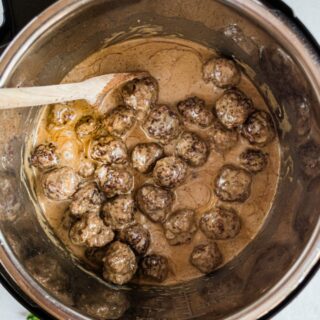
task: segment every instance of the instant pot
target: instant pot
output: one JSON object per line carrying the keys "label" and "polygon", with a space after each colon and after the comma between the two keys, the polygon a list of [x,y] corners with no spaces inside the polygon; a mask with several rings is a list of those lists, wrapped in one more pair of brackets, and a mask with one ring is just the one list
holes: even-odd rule
{"label": "instant pot", "polygon": [[[112,286],[96,277],[74,261],[48,233],[51,229],[39,219],[22,170],[24,143],[34,127],[38,112],[37,108],[0,111],[0,254],[2,283],[25,306],[43,319],[57,318],[63,319],[254,319],[268,317],[295,296],[319,267],[320,246],[320,51],[315,41],[287,7],[279,1],[243,0],[108,0],[12,1],[7,0],[5,4],[6,21],[1,30],[2,49],[10,42],[0,60],[1,87],[10,87],[57,84],[72,68],[91,54],[108,45],[137,37],[165,36],[185,38],[216,49],[226,56],[231,56],[241,64],[249,77],[254,81],[267,103],[276,122],[281,146],[281,172],[276,196],[270,214],[258,235],[239,256],[212,274],[175,286]],[[12,40],[13,35],[33,16],[33,20]],[[96,68],[96,75],[105,73],[100,68]],[[38,13],[51,4],[44,12]]]}

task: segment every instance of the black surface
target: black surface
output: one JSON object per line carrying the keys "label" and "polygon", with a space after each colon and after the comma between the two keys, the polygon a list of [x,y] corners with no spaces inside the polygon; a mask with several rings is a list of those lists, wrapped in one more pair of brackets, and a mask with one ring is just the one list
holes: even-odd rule
{"label": "black surface", "polygon": [[[319,44],[312,34],[311,33],[306,27],[295,15],[294,11],[286,4],[281,0],[259,0],[269,8],[273,10],[279,11],[283,14],[297,26],[298,28],[307,39],[313,47],[316,52],[320,55],[320,48]],[[317,11],[313,14],[317,15]]]}
{"label": "black surface", "polygon": [[45,9],[56,1],[54,0],[2,0],[4,12],[4,21],[0,29],[0,53],[1,53],[18,32],[31,20]]}
{"label": "black surface", "polygon": [[[0,54],[13,37],[30,21],[30,20],[50,5],[56,1],[54,0],[2,0],[4,7],[4,22],[0,29]],[[0,263],[0,282],[16,300],[20,303],[27,309],[42,320],[54,320],[54,318],[44,311],[26,296],[11,279]],[[274,10],[280,11],[288,17],[301,31],[313,47],[320,57],[320,48],[318,42],[300,20],[294,16],[294,11],[282,1],[278,0],[259,0],[262,2],[268,7]],[[303,281],[286,299],[260,320],[265,320],[273,318],[277,313],[283,309],[297,297],[299,293],[303,290],[320,268],[320,262],[319,260]]]}

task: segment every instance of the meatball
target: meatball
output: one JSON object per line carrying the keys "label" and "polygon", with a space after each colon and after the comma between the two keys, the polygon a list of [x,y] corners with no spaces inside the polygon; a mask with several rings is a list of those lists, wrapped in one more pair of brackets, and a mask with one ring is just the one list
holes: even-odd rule
{"label": "meatball", "polygon": [[208,155],[208,150],[207,145],[204,140],[201,139],[197,134],[190,132],[184,132],[180,137],[176,145],[176,151],[177,155],[181,158],[188,164],[191,166],[196,167],[203,165],[207,161]]}
{"label": "meatball", "polygon": [[155,79],[151,77],[149,77],[142,79],[136,79],[127,83],[122,90],[122,95],[124,103],[132,108],[137,111],[137,119],[142,120],[148,114],[150,109],[155,103],[158,97],[158,87],[157,83]]}
{"label": "meatball", "polygon": [[125,106],[119,106],[112,110],[110,114],[106,115],[103,121],[104,125],[109,133],[113,135],[113,136],[120,137],[124,136],[133,126],[135,122],[135,114],[133,109],[129,107]]}
{"label": "meatball", "polygon": [[210,273],[216,269],[223,261],[223,258],[221,253],[216,243],[212,243],[208,244],[203,244],[196,246],[193,250],[191,254],[190,259],[191,264],[197,268],[200,271],[205,274]]}
{"label": "meatball", "polygon": [[275,137],[275,131],[273,123],[271,117],[267,112],[259,110],[253,113],[248,119],[244,125],[242,131],[243,136],[248,140],[250,144],[262,147],[266,145],[272,141]]}
{"label": "meatball", "polygon": [[83,177],[83,178],[87,178],[92,176],[94,174],[95,170],[95,164],[91,161],[87,159],[80,161],[79,175]]}
{"label": "meatball", "polygon": [[158,282],[162,282],[167,278],[169,269],[168,266],[168,261],[166,257],[160,255],[152,254],[144,257],[141,261],[140,268],[141,268],[141,272],[144,277],[148,279],[154,280]]}
{"label": "meatball", "polygon": [[134,222],[134,202],[131,195],[123,195],[114,198],[108,201],[104,204],[103,209],[104,220],[105,224],[110,226],[114,230],[120,230],[125,227]]}
{"label": "meatball", "polygon": [[243,124],[247,119],[250,114],[253,110],[253,105],[251,100],[241,91],[236,89],[232,89],[225,92],[217,101],[215,107],[217,116],[220,121],[226,128],[230,129],[235,128]]}
{"label": "meatball", "polygon": [[140,224],[135,224],[133,225],[128,227],[123,230],[120,236],[122,240],[128,244],[135,252],[138,255],[144,255],[147,251],[149,247],[150,243],[150,235],[149,231]]}
{"label": "meatball", "polygon": [[136,201],[137,205],[141,211],[153,221],[156,222],[163,222],[170,211],[173,203],[174,197],[173,193],[171,191],[155,186],[147,184],[138,189],[136,196]]}
{"label": "meatball", "polygon": [[220,88],[226,88],[236,86],[240,81],[241,75],[240,71],[235,62],[229,59],[221,58],[213,58],[206,63],[203,68],[203,77],[206,82],[212,81],[214,85]]}
{"label": "meatball", "polygon": [[232,201],[244,202],[248,198],[250,194],[251,182],[251,176],[248,172],[244,170],[231,165],[226,165],[221,169],[216,178],[215,183],[215,192],[219,199],[225,201],[234,202]]}
{"label": "meatball", "polygon": [[75,114],[71,107],[67,104],[55,104],[51,109],[51,111],[49,115],[49,119],[50,123],[51,124],[55,126],[63,126],[69,123],[75,119]]}
{"label": "meatball", "polygon": [[187,166],[185,162],[177,157],[172,156],[166,157],[158,160],[153,171],[153,176],[156,183],[161,186],[171,188],[176,186],[180,184],[185,180],[187,172]]}
{"label": "meatball", "polygon": [[116,195],[126,194],[130,192],[133,188],[134,184],[134,178],[131,172],[125,168],[119,167],[112,167],[107,165],[103,165],[96,170],[96,175],[99,181],[99,185],[101,189],[105,194],[109,198],[113,197]]}
{"label": "meatball", "polygon": [[123,164],[127,162],[127,149],[124,143],[120,139],[116,139],[110,136],[103,136],[95,139],[91,142],[89,151],[91,158],[99,162],[107,164]]}
{"label": "meatball", "polygon": [[95,182],[91,182],[81,185],[77,192],[73,195],[71,204],[69,208],[72,215],[79,217],[88,212],[92,212],[98,214],[99,214],[104,199],[103,195],[99,190]]}
{"label": "meatball", "polygon": [[262,171],[266,168],[268,161],[268,155],[260,150],[256,149],[246,149],[245,151],[241,153],[239,157],[240,163],[244,168],[254,174]]}
{"label": "meatball", "polygon": [[193,236],[197,229],[195,218],[195,211],[188,209],[183,209],[177,211],[170,215],[164,224],[165,235],[170,245],[177,245],[181,244],[190,243]]}
{"label": "meatball", "polygon": [[43,176],[42,183],[43,190],[45,195],[49,198],[53,200],[66,200],[70,198],[77,190],[77,188],[80,182],[80,179],[76,172],[70,167],[63,167],[54,169]]}
{"label": "meatball", "polygon": [[136,145],[133,150],[131,156],[133,167],[135,169],[141,173],[148,173],[153,167],[157,160],[159,160],[164,154],[163,148],[158,144],[156,143],[142,143],[137,145]]}
{"label": "meatball", "polygon": [[98,247],[102,247],[111,242],[114,238],[114,233],[110,227],[105,225],[100,217],[96,213],[90,212],[81,217],[71,228],[69,232],[69,237],[72,243],[79,246]]}
{"label": "meatball", "polygon": [[59,159],[56,153],[56,147],[54,144],[50,143],[48,144],[41,144],[37,146],[31,155],[30,159],[30,163],[31,165],[40,169],[46,169],[51,168],[57,165],[59,161]]}
{"label": "meatball", "polygon": [[136,258],[133,252],[129,246],[119,241],[116,241],[110,245],[103,260],[104,265],[103,272],[103,276],[106,280],[119,285],[125,284],[131,280],[137,269],[137,263]]}
{"label": "meatball", "polygon": [[212,124],[213,120],[213,116],[212,112],[205,107],[205,101],[195,96],[187,99],[178,103],[177,108],[182,117],[185,122],[194,124],[200,127],[205,128],[209,127]]}
{"label": "meatball", "polygon": [[91,116],[83,116],[76,124],[75,129],[77,136],[81,139],[89,136],[95,132],[98,129],[99,125],[95,119]]}
{"label": "meatball", "polygon": [[72,225],[76,222],[77,218],[77,217],[70,213],[69,207],[64,213],[61,219],[59,226],[60,227],[65,230],[69,231]]}
{"label": "meatball", "polygon": [[200,220],[199,225],[202,231],[208,238],[218,240],[232,239],[239,233],[241,226],[240,219],[235,210],[230,208],[230,209],[219,207],[211,209],[209,212],[204,213]]}
{"label": "meatball", "polygon": [[152,138],[157,139],[162,143],[166,143],[173,139],[177,137],[180,131],[180,121],[178,115],[174,112],[169,109],[166,105],[158,105],[152,109],[143,126],[148,135]]}
{"label": "meatball", "polygon": [[225,128],[217,119],[214,123],[212,128],[210,128],[210,133],[209,131],[208,138],[209,142],[212,146],[217,152],[225,152],[233,148],[237,144],[238,140],[238,134],[236,130],[234,129],[229,129]]}

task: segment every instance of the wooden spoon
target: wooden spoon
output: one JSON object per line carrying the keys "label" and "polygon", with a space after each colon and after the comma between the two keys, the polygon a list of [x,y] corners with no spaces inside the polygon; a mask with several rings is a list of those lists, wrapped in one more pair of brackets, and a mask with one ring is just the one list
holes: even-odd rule
{"label": "wooden spoon", "polygon": [[78,83],[73,83],[54,85],[34,87],[6,88],[0,88],[0,109],[9,109],[44,105],[84,99],[90,104],[99,107],[106,95],[123,84],[134,79],[140,79],[151,75],[146,72],[136,72],[134,73],[120,73],[108,74],[91,78]]}

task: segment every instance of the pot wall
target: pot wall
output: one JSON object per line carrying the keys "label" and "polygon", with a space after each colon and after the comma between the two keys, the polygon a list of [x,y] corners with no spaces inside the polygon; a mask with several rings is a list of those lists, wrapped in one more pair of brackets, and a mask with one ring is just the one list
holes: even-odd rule
{"label": "pot wall", "polygon": [[[32,131],[38,114],[36,109],[9,110],[0,112],[0,159],[0,239],[3,244],[0,250],[1,262],[20,287],[45,309],[58,318],[84,319],[89,314],[99,316],[98,306],[103,304],[106,317],[130,319],[191,319],[253,319],[267,312],[274,304],[279,302],[298,284],[298,280],[312,265],[319,256],[319,196],[320,153],[319,126],[320,120],[319,107],[320,85],[314,68],[320,68],[307,45],[292,32],[281,19],[254,1],[223,1],[201,0],[168,1],[127,0],[109,1],[105,0],[83,1],[68,0],[58,2],[33,22],[14,42],[3,57],[0,65],[2,86],[44,85],[58,83],[70,69],[89,55],[107,45],[130,38],[159,35],[183,37],[215,48],[227,55],[234,55],[246,69],[249,76],[256,82],[269,105],[278,125],[282,151],[281,181],[273,208],[263,229],[255,240],[242,253],[239,257],[214,274],[179,286],[167,288],[155,287],[128,288],[122,289],[113,288],[83,270],[69,258],[56,241],[51,241],[43,230],[45,223],[36,213],[21,172],[22,157],[24,141]],[[103,69],[97,67],[95,75],[103,74]]]}

